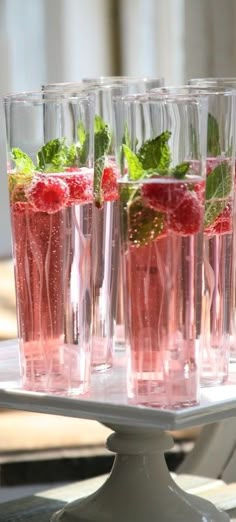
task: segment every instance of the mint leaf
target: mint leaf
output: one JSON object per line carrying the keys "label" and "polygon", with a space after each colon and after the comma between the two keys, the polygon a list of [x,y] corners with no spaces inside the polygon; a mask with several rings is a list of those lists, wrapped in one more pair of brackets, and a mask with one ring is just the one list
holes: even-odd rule
{"label": "mint leaf", "polygon": [[32,174],[35,169],[34,163],[28,155],[18,148],[13,148],[11,152],[11,156],[13,161],[14,161],[16,169],[16,171],[21,173],[22,174]]}
{"label": "mint leaf", "polygon": [[85,165],[88,157],[89,151],[89,134],[85,129],[83,122],[81,120],[78,125],[77,133],[79,142],[77,150],[79,157],[79,162],[81,166]]}
{"label": "mint leaf", "polygon": [[75,166],[77,165],[78,161],[79,150],[77,145],[73,144],[69,146],[66,143],[66,138],[58,138],[51,140],[42,147],[38,153],[38,162],[37,169],[46,172],[58,172],[63,171],[66,167]]}
{"label": "mint leaf", "polygon": [[147,206],[145,206],[141,197],[136,197],[130,204],[126,205],[126,209],[123,211],[128,212],[127,218],[128,234],[128,240],[133,243],[137,246],[142,246],[146,245],[151,241],[157,238],[163,231],[165,224],[165,218],[163,214],[154,210]]}
{"label": "mint leaf", "polygon": [[111,139],[111,133],[109,127],[100,116],[96,115],[95,117],[94,130],[95,134],[94,138],[95,144],[95,161],[99,158],[107,154],[109,150]]}
{"label": "mint leaf", "polygon": [[144,170],[155,169],[164,173],[164,172],[168,170],[170,165],[171,159],[171,154],[168,142],[172,132],[166,131],[152,140],[148,140],[142,145],[137,154],[138,159],[142,165]]}
{"label": "mint leaf", "polygon": [[65,138],[58,138],[51,140],[47,143],[39,150],[38,155],[38,169],[44,171],[55,171],[62,169],[66,165],[67,159],[67,148],[65,144]]}
{"label": "mint leaf", "polygon": [[190,162],[184,162],[174,167],[171,171],[171,175],[176,178],[179,179],[183,179],[189,170],[190,166]]}
{"label": "mint leaf", "polygon": [[207,227],[213,223],[218,215],[223,211],[228,202],[228,198],[233,188],[231,166],[225,161],[220,164],[207,176],[206,181],[206,199],[204,219],[205,226]]}
{"label": "mint leaf", "polygon": [[103,172],[105,165],[105,156],[101,156],[101,157],[95,160],[94,167],[94,198],[95,204],[98,208],[102,208],[103,201],[101,189],[101,184]]}
{"label": "mint leaf", "polygon": [[103,203],[103,199],[101,189],[101,183],[103,172],[105,165],[105,158],[108,153],[111,142],[111,133],[109,127],[100,116],[96,115],[94,123],[94,160],[94,194],[95,204],[97,207],[101,207]]}
{"label": "mint leaf", "polygon": [[122,145],[120,151],[120,170],[122,175],[124,174],[125,162],[124,150],[123,145],[126,145],[130,150],[131,148],[131,143],[127,122],[124,127],[124,134],[122,140]]}
{"label": "mint leaf", "polygon": [[125,157],[127,161],[129,175],[130,179],[135,180],[137,180],[143,177],[145,173],[143,166],[136,154],[127,146],[123,144],[123,149]]}
{"label": "mint leaf", "polygon": [[215,117],[209,113],[208,112],[207,141],[207,150],[208,156],[216,156],[220,154],[221,152],[220,146],[219,129],[218,123]]}

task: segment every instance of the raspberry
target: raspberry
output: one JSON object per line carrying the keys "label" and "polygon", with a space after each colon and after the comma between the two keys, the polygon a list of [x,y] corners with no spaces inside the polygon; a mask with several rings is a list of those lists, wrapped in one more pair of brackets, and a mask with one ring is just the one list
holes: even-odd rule
{"label": "raspberry", "polygon": [[232,207],[231,203],[227,203],[229,204],[224,208],[223,212],[219,215],[211,226],[205,229],[206,234],[207,233],[214,234],[221,234],[232,233]]}
{"label": "raspberry", "polygon": [[[165,183],[148,183],[144,184],[141,190],[144,199],[146,204],[150,207],[156,210],[163,212],[172,212],[179,206],[183,199],[187,190],[185,184],[181,183],[171,182]],[[159,180],[163,179],[158,176]]]}
{"label": "raspberry", "polygon": [[117,183],[118,172],[114,165],[113,169],[112,167],[105,167],[103,171],[102,179],[101,183],[101,187],[103,191],[104,201],[114,201],[118,199],[118,181]]}
{"label": "raspberry", "polygon": [[182,201],[175,211],[170,215],[170,219],[169,226],[171,230],[175,232],[184,236],[197,233],[201,230],[202,214],[202,208],[195,194],[191,191],[187,191]]}
{"label": "raspberry", "polygon": [[92,202],[93,200],[93,184],[92,177],[88,175],[87,171],[86,169],[86,174],[84,174],[74,169],[72,169],[70,174],[63,176],[63,180],[66,182],[69,189],[69,199],[68,204],[77,203],[77,204],[81,203]]}
{"label": "raspberry", "polygon": [[26,211],[28,207],[28,203],[23,202],[19,201],[20,202],[16,202],[11,205],[12,210],[14,214],[22,214]]}
{"label": "raspberry", "polygon": [[203,204],[204,203],[205,189],[205,182],[203,181],[198,182],[200,183],[195,183],[193,187],[193,189],[195,192],[197,196],[199,201]]}
{"label": "raspberry", "polygon": [[59,177],[47,175],[42,175],[35,178],[30,185],[27,190],[27,195],[30,202],[35,209],[39,211],[46,212],[51,214],[56,212],[65,206],[68,200],[69,194],[69,189],[66,183],[61,179]]}

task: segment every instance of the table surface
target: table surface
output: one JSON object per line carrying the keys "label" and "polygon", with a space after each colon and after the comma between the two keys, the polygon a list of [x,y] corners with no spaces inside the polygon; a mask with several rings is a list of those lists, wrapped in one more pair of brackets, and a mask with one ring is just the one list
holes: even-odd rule
{"label": "table surface", "polygon": [[125,392],[125,379],[124,356],[118,351],[116,355],[116,364],[113,369],[103,373],[92,375],[92,387],[90,396],[85,398],[69,397],[26,391],[21,388],[19,371],[18,354],[18,341],[0,342],[0,407],[14,409],[82,418],[93,419],[108,425],[124,425],[143,428],[157,428],[165,430],[174,430],[219,421],[236,415],[236,363],[232,364],[228,383],[221,386],[202,388],[200,405],[194,407],[177,410],[163,410],[146,407],[129,405]]}

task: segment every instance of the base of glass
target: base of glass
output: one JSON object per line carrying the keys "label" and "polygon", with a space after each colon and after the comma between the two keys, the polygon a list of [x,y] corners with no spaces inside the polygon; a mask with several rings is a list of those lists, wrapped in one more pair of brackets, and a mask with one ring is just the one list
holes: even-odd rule
{"label": "base of glass", "polygon": [[181,382],[170,378],[165,381],[155,380],[150,378],[150,380],[131,380],[128,387],[128,397],[130,404],[166,409],[176,409],[189,407],[197,405],[199,401],[198,393],[199,389],[196,379],[192,381],[186,381],[182,380]]}
{"label": "base of glass", "polygon": [[88,383],[84,383],[78,384],[72,387],[64,386],[65,387],[59,386],[53,386],[53,385],[49,387],[45,386],[40,383],[33,383],[26,381],[28,382],[23,382],[22,387],[24,390],[55,395],[60,396],[69,396],[67,397],[76,396],[85,396],[89,395],[89,387]]}
{"label": "base of glass", "polygon": [[200,381],[201,388],[202,387],[207,387],[216,386],[224,384],[227,380],[228,379],[228,375],[224,374],[225,375],[205,375],[201,376]]}

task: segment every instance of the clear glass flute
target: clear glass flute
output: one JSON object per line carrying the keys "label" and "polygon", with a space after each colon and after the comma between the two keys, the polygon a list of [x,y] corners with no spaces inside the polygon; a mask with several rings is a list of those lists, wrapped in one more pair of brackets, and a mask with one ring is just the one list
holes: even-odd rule
{"label": "clear glass flute", "polygon": [[[230,347],[230,358],[232,361],[236,361],[236,260],[236,206],[234,201],[233,216],[233,254],[232,258],[233,266],[233,280],[232,287],[233,285],[232,299],[232,303],[233,309],[231,326]],[[206,87],[215,89],[220,88],[230,89],[231,88],[236,89],[236,77],[221,77],[217,78],[207,78],[191,79],[188,84],[195,86]]]}
{"label": "clear glass flute", "polygon": [[[95,162],[94,167],[94,183],[93,187],[94,201],[92,209],[92,297],[93,301],[92,330],[92,370],[97,371],[103,371],[108,369],[112,366],[114,347],[114,332],[116,309],[119,250],[119,228],[117,206],[118,195],[117,178],[118,171],[115,160],[114,147],[112,101],[114,96],[121,96],[127,93],[127,86],[122,84],[102,85],[98,86],[94,84],[87,87],[83,83],[82,90],[95,98],[94,143]],[[51,96],[51,92],[68,92],[78,94],[81,90],[81,82],[77,83],[53,84],[44,86],[44,96]]]}
{"label": "clear glass flute", "polygon": [[63,394],[85,394],[89,392],[91,361],[91,327],[92,305],[91,264],[91,241],[93,182],[93,141],[94,100],[87,96],[45,95],[41,92],[32,92],[4,97],[8,158],[7,169],[9,190],[15,275],[20,356],[23,386],[26,390]]}
{"label": "clear glass flute", "polygon": [[[150,89],[160,87],[164,85],[164,79],[156,77],[142,77],[120,76],[102,76],[95,78],[83,78],[82,81],[86,86],[97,85],[119,85],[126,86],[126,90],[128,94],[133,94],[148,92]],[[124,316],[123,297],[123,283],[121,261],[120,259],[118,267],[117,295],[115,329],[115,343],[117,348],[121,349],[125,348]],[[110,114],[108,121],[109,125],[113,125],[111,116]],[[113,99],[118,93],[113,92]],[[100,110],[103,113],[102,107]],[[118,234],[118,239],[120,235]]]}
{"label": "clear glass flute", "polygon": [[[230,340],[233,308],[232,303],[233,275],[233,212],[235,157],[235,96],[232,90],[224,87],[201,86],[185,86],[174,88],[168,87],[161,89],[163,94],[188,92],[197,95],[207,94],[208,100],[207,145],[207,154],[206,165],[207,169],[206,186],[206,199],[204,223],[204,282],[203,289],[201,371],[201,385],[206,386],[220,384],[226,381],[229,373]],[[161,91],[157,90],[159,96]]]}
{"label": "clear glass flute", "polygon": [[128,398],[134,403],[163,408],[178,408],[196,404],[199,399],[199,351],[201,339],[201,317],[203,226],[205,197],[205,163],[207,99],[189,95],[179,96],[161,96],[145,94],[137,96],[130,96],[115,101],[117,156],[120,162],[122,175],[119,181],[122,257],[124,280],[124,306],[126,326],[126,340],[128,347]]}

